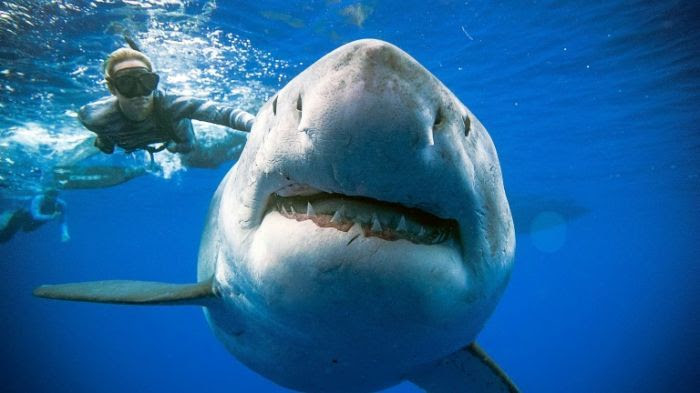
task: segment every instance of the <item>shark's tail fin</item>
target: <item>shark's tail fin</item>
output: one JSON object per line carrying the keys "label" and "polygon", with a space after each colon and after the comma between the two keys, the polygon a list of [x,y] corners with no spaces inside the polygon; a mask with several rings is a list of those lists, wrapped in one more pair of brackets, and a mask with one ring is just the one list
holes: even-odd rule
{"label": "shark's tail fin", "polygon": [[115,280],[60,284],[56,285],[42,285],[34,290],[34,295],[45,298],[76,301],[139,305],[197,305],[206,306],[217,296],[213,286],[213,278],[202,282],[187,284],[177,284],[157,282]]}

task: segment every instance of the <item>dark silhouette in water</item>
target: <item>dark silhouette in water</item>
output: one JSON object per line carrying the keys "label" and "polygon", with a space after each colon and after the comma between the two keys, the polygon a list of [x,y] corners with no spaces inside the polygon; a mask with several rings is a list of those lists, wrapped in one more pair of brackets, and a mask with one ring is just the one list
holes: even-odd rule
{"label": "dark silhouette in water", "polygon": [[36,230],[44,224],[55,219],[59,219],[61,224],[61,239],[64,243],[70,239],[66,221],[66,204],[62,199],[58,198],[58,191],[54,189],[50,189],[36,196],[32,199],[28,208],[23,207],[18,209],[10,210],[4,212],[0,214],[0,243],[8,242],[18,231],[30,232]]}
{"label": "dark silhouette in water", "polygon": [[588,213],[589,210],[570,199],[562,199],[533,195],[516,195],[510,194],[508,198],[517,234],[525,234],[540,230],[546,229],[550,226],[556,225],[558,221],[547,221],[537,220],[538,225],[532,225],[541,214],[546,213],[554,213],[561,218],[563,222],[568,222]]}

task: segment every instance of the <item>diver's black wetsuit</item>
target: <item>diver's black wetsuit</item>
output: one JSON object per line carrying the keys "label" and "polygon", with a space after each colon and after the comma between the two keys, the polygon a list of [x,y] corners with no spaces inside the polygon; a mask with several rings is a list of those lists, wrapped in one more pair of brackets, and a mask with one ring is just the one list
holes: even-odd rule
{"label": "diver's black wetsuit", "polygon": [[128,152],[146,148],[149,144],[175,142],[179,145],[179,152],[186,153],[192,149],[195,139],[191,119],[217,124],[244,131],[250,131],[255,117],[246,112],[202,99],[164,94],[163,90],[155,90],[154,95],[154,110],[144,121],[132,121],[122,113],[116,97],[110,96],[88,104],[80,108],[78,115],[79,119],[84,126],[97,134],[96,146],[106,153],[112,153],[116,145]]}

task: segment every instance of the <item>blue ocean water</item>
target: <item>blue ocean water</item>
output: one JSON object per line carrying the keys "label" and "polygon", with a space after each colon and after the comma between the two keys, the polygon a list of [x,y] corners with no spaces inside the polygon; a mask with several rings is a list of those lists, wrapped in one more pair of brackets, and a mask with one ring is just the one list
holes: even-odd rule
{"label": "blue ocean water", "polygon": [[[500,2],[475,1],[397,2],[368,1],[252,2],[156,0],[146,1],[34,1],[0,2],[0,207],[14,207],[45,186],[51,170],[86,134],[74,117],[78,107],[105,94],[99,66],[108,53],[122,45],[125,31],[137,38],[163,75],[169,89],[230,103],[254,113],[276,90],[328,51],[357,38],[380,38],[401,47],[429,69],[476,114],[494,139],[518,230],[515,269],[508,289],[477,340],[525,392],[694,392],[699,390],[698,270],[700,213],[700,29],[696,26],[700,9],[693,1],[620,1],[598,2],[554,1]],[[56,222],[0,245],[2,360],[0,390],[7,392],[113,392],[138,391],[287,392],[244,367],[217,342],[198,308],[133,307],[55,302],[32,297],[32,288],[44,283],[118,278],[178,282],[193,281],[200,237],[210,197],[233,161],[212,169],[185,169],[173,159],[160,159],[152,173],[111,188],[63,191],[61,196],[67,203],[71,241],[62,244]],[[146,165],[145,157],[116,155],[92,158],[96,164]],[[387,391],[418,392],[409,383]]]}

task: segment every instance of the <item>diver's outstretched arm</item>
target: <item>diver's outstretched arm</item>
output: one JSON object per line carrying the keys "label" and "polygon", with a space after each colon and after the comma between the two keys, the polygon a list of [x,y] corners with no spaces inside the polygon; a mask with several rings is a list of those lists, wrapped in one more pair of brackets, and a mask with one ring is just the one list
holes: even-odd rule
{"label": "diver's outstretched arm", "polygon": [[183,96],[175,98],[170,104],[170,108],[176,118],[187,118],[225,126],[242,131],[250,132],[254,121],[254,116],[251,114],[242,110],[220,104],[204,99]]}

